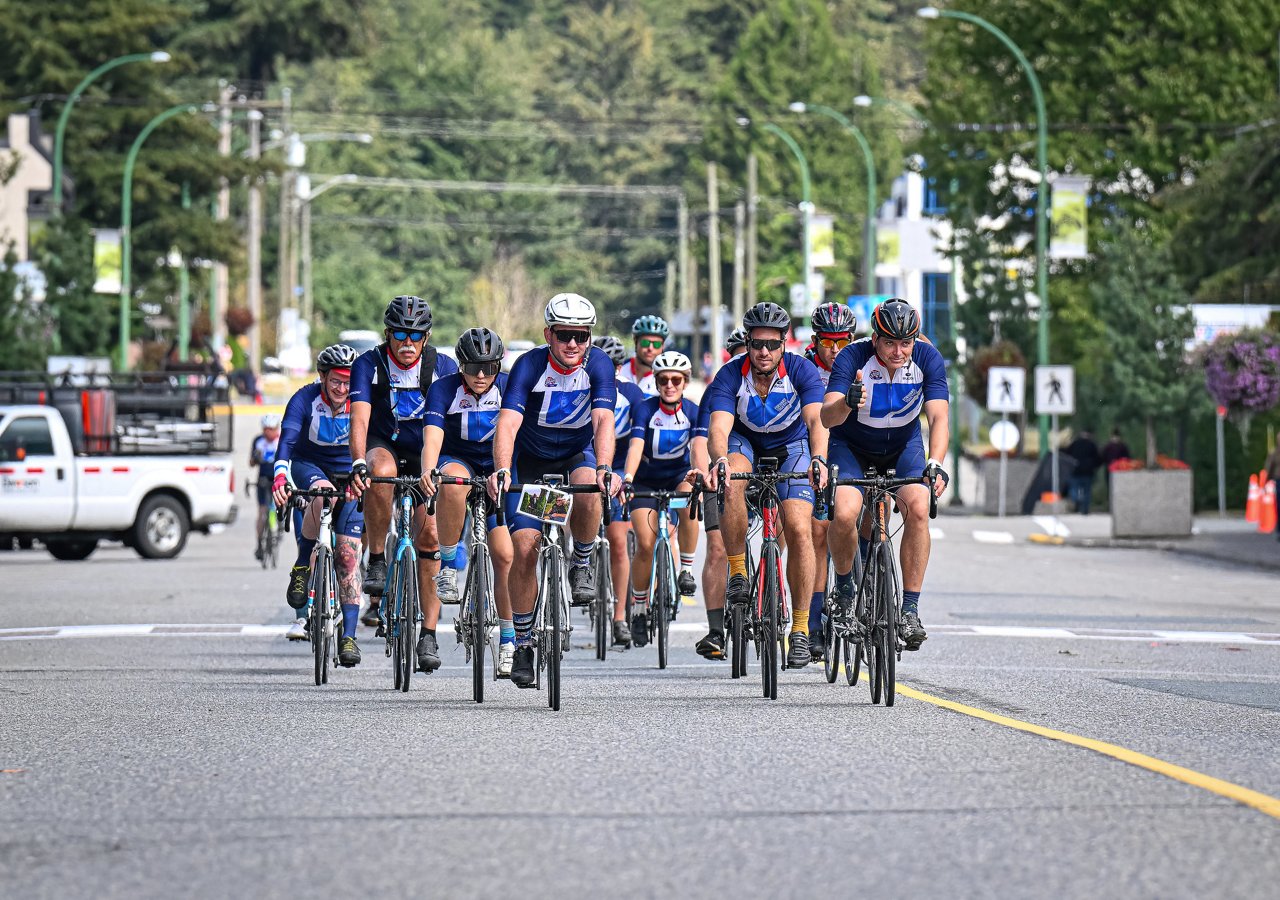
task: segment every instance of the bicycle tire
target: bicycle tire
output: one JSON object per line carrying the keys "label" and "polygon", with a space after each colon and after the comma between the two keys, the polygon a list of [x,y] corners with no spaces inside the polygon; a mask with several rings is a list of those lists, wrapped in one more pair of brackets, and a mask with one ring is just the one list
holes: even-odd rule
{"label": "bicycle tire", "polygon": [[419,591],[416,555],[407,551],[400,561],[400,583],[397,589],[398,597],[397,613],[398,617],[397,641],[399,645],[400,679],[400,692],[408,692],[413,674],[416,667],[415,638],[414,634],[419,602]]}
{"label": "bicycle tire", "polygon": [[761,611],[762,641],[762,657],[761,661],[763,694],[767,699],[776,700],[779,668],[778,649],[781,643],[779,613],[779,587],[774,577],[777,571],[778,555],[776,544],[769,544],[763,550],[760,577],[765,578],[763,594],[763,607]]}
{"label": "bicycle tire", "polygon": [[399,691],[401,687],[402,669],[400,654],[401,648],[398,631],[398,581],[400,577],[400,567],[395,563],[394,554],[389,562],[385,584],[390,587],[384,589],[380,596],[380,608],[384,624],[386,655],[391,660],[394,690]]}
{"label": "bicycle tire", "polygon": [[549,589],[547,598],[550,609],[550,621],[549,634],[543,634],[548,646],[547,660],[548,664],[548,706],[554,711],[559,711],[560,707],[561,668],[560,663],[563,651],[562,634],[562,602],[561,591],[565,569],[563,557],[559,554],[559,548],[554,548],[552,556],[552,577],[548,582]]}
{"label": "bicycle tire", "polygon": [[885,576],[882,586],[883,607],[885,612],[882,630],[881,654],[884,658],[884,689],[883,698],[885,707],[893,707],[896,696],[896,665],[898,653],[897,625],[900,591],[891,544],[885,543],[881,545]]}
{"label": "bicycle tire", "polygon": [[729,636],[730,641],[731,677],[735,679],[741,678],[745,673],[746,659],[745,646],[745,625],[741,607],[736,614],[732,606],[726,605],[725,612],[727,619],[727,625],[726,632]]}
{"label": "bicycle tire", "polygon": [[597,660],[605,661],[611,638],[609,631],[613,608],[612,598],[613,594],[612,575],[610,561],[609,544],[604,540],[597,540],[593,552],[593,562],[596,573],[596,582],[599,587],[596,598],[591,606],[593,621]]}
{"label": "bicycle tire", "polygon": [[883,582],[885,575],[881,563],[878,541],[869,560],[874,577],[874,587],[872,594],[871,628],[868,643],[868,652],[874,654],[874,660],[869,660],[868,669],[871,675],[871,696],[873,704],[879,704],[883,696],[885,672],[885,663],[883,659]]}
{"label": "bicycle tire", "polygon": [[851,686],[856,684],[858,680],[862,661],[861,644],[846,637],[842,642],[843,648],[843,659],[847,684]]}
{"label": "bicycle tire", "polygon": [[278,568],[280,540],[279,535],[273,522],[273,517],[269,519],[268,528],[268,538],[271,567],[273,570]]}
{"label": "bicycle tire", "polygon": [[310,605],[308,612],[310,635],[314,661],[314,681],[317,686],[326,684],[328,674],[328,636],[324,621],[327,614],[329,599],[329,584],[326,548],[318,548],[312,566],[311,584],[309,585]]}
{"label": "bicycle tire", "polygon": [[491,588],[488,575],[486,551],[477,546],[471,556],[469,577],[466,582],[472,587],[464,601],[470,609],[469,635],[471,643],[473,686],[473,700],[478,703],[484,702],[484,684],[486,680],[484,665],[487,640],[487,627],[485,610]]}
{"label": "bicycle tire", "polygon": [[671,597],[676,589],[673,578],[670,546],[664,541],[660,540],[655,555],[654,589],[651,598],[651,609],[654,615],[658,654],[659,669],[666,669],[668,662],[670,614]]}
{"label": "bicycle tire", "polygon": [[256,549],[256,556],[261,565],[264,570],[268,569],[269,561],[267,555],[267,527],[265,524],[262,530],[257,536]]}
{"label": "bicycle tire", "polygon": [[843,641],[835,626],[835,617],[828,614],[823,622],[820,633],[820,637],[823,642],[824,652],[823,662],[824,666],[824,673],[827,683],[834,683],[839,672],[840,661],[839,656]]}

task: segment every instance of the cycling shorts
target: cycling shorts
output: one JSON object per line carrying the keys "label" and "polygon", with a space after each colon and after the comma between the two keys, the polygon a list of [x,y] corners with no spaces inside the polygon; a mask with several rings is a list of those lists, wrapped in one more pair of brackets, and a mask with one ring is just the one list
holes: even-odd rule
{"label": "cycling shorts", "polygon": [[911,441],[898,450],[885,454],[875,454],[862,452],[833,435],[829,443],[829,461],[832,466],[838,466],[838,478],[862,478],[869,469],[873,467],[882,474],[895,469],[895,478],[906,478],[923,476],[926,463],[923,444],[920,440]]}
{"label": "cycling shorts", "polygon": [[[520,457],[518,451],[512,458],[512,484],[531,484],[548,475],[560,475],[568,484],[573,471],[584,468],[590,469],[595,475],[596,460],[593,449],[589,447],[581,452],[557,459],[545,459],[533,456]],[[520,493],[511,493],[507,495],[505,511],[509,529],[513,533],[526,529],[542,530],[542,521],[518,513]]]}
{"label": "cycling shorts", "polygon": [[[493,473],[494,469],[491,459],[484,461],[441,455],[438,460],[436,466],[437,470],[442,470],[446,464],[453,463],[460,465],[467,471],[466,477],[482,476],[487,477]],[[490,512],[486,517],[486,528],[491,531],[497,527],[497,520],[496,513]],[[465,524],[464,526],[463,540],[466,541]]]}
{"label": "cycling shorts", "polygon": [[[333,518],[333,529],[335,534],[356,538],[361,538],[364,526],[363,514],[358,508],[358,502],[341,499],[335,504]],[[320,482],[326,481],[332,484],[335,478],[312,463],[296,460],[291,463],[291,476],[295,485],[300,489],[310,489]],[[295,536],[302,541],[302,510],[295,510],[294,516]]]}
{"label": "cycling shorts", "polygon": [[393,442],[371,431],[368,435],[366,447],[366,461],[375,448],[380,448],[388,452],[397,461],[398,475],[421,477],[421,466],[422,446],[407,442]]}
{"label": "cycling shorts", "polygon": [[[811,462],[808,440],[803,438],[768,450],[758,450],[745,438],[735,433],[730,433],[728,443],[729,454],[737,453],[746,457],[754,466],[757,457],[773,457],[778,459],[778,471],[808,472]],[[814,502],[813,491],[807,476],[803,479],[795,479],[778,482],[777,487],[779,500],[802,500],[810,504]]]}

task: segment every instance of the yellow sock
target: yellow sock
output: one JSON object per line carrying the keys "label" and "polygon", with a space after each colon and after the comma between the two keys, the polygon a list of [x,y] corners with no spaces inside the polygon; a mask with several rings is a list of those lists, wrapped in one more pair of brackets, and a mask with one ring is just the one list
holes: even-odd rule
{"label": "yellow sock", "polygon": [[809,634],[808,611],[799,611],[793,610],[794,619],[791,628],[791,633],[801,633],[807,635]]}
{"label": "yellow sock", "polygon": [[728,554],[729,572],[730,577],[737,575],[741,575],[744,577],[749,577],[747,572],[746,561],[746,556],[744,552],[743,554]]}

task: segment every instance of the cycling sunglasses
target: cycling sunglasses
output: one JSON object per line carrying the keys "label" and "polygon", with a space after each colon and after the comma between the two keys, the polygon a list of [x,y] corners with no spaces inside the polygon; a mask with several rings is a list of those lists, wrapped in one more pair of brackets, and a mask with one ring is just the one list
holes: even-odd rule
{"label": "cycling sunglasses", "polygon": [[400,341],[408,340],[416,343],[422,341],[426,336],[427,332],[421,331],[392,330],[391,335],[395,340]]}
{"label": "cycling sunglasses", "polygon": [[661,387],[677,385],[684,385],[684,375],[675,375],[673,376],[659,376],[655,377],[655,383]]}
{"label": "cycling sunglasses", "polygon": [[637,345],[639,348],[652,349],[659,349],[663,347],[665,343],[665,341],[661,339],[641,339],[637,341]]}
{"label": "cycling sunglasses", "polygon": [[483,376],[492,377],[499,373],[501,366],[500,362],[496,361],[488,361],[490,362],[468,363],[464,363],[460,364],[460,369],[463,374],[474,376]]}
{"label": "cycling sunglasses", "polygon": [[842,349],[847,346],[851,341],[850,337],[834,337],[822,336],[818,338],[818,344],[826,349]]}
{"label": "cycling sunglasses", "polygon": [[767,350],[771,352],[775,352],[784,346],[784,341],[781,339],[762,339],[751,338],[747,342],[751,350]]}
{"label": "cycling sunglasses", "polygon": [[558,342],[565,344],[575,343],[581,346],[589,344],[591,340],[590,332],[584,331],[554,330],[553,335]]}

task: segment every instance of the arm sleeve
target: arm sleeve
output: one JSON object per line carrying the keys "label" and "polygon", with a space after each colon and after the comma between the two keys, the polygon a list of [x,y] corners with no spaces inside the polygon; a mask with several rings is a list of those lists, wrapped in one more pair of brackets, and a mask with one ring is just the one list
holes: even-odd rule
{"label": "arm sleeve", "polygon": [[502,395],[502,409],[509,409],[524,415],[535,377],[541,370],[542,355],[533,350],[523,354],[514,364]]}
{"label": "arm sleeve", "polygon": [[377,350],[366,353],[357,358],[352,367],[349,398],[351,402],[360,402],[371,403],[373,380],[376,368],[373,354]]}
{"label": "arm sleeve", "polygon": [[736,414],[736,384],[732,384],[733,372],[729,366],[724,366],[716,375],[708,389],[703,403],[708,406],[710,412],[726,412]]}
{"label": "arm sleeve", "polygon": [[295,393],[288,402],[281,423],[281,432],[275,460],[278,469],[280,462],[287,462],[291,459],[294,443],[306,432],[310,401],[303,396],[308,391],[304,389]]}
{"label": "arm sleeve", "polygon": [[605,409],[614,411],[616,402],[616,394],[615,371],[611,361],[602,354],[591,354],[586,361],[586,365],[591,385],[591,409]]}
{"label": "arm sleeve", "polygon": [[924,380],[924,391],[923,398],[925,402],[933,400],[949,400],[950,396],[945,366],[942,356],[934,347],[928,345],[927,352],[922,354],[921,367]]}
{"label": "arm sleeve", "polygon": [[456,387],[454,379],[447,377],[436,379],[428,390],[424,415],[424,426],[432,425],[443,429],[445,421],[445,415]]}
{"label": "arm sleeve", "polygon": [[704,414],[697,403],[685,399],[686,413],[693,424],[691,435],[691,439],[700,437],[705,439],[708,435],[708,428],[709,414]]}

